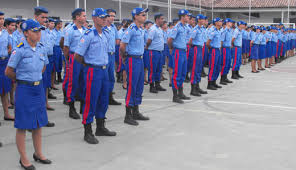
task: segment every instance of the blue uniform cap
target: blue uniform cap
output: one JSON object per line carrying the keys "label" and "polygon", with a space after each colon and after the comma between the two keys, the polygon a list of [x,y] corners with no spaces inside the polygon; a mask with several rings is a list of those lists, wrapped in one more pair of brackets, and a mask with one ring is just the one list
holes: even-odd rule
{"label": "blue uniform cap", "polygon": [[12,22],[13,22],[13,23],[17,21],[12,18],[6,18],[5,21]]}
{"label": "blue uniform cap", "polygon": [[245,25],[244,21],[241,21],[237,22],[238,27],[240,25]]}
{"label": "blue uniform cap", "polygon": [[159,17],[164,15],[161,13],[156,13],[155,12],[154,17]]}
{"label": "blue uniform cap", "polygon": [[222,19],[218,17],[213,20],[213,24],[215,24],[217,22],[222,22]]}
{"label": "blue uniform cap", "polygon": [[189,11],[185,9],[182,9],[178,11],[178,15],[180,16],[184,15],[188,15],[189,13]]}
{"label": "blue uniform cap", "polygon": [[207,17],[201,14],[200,14],[196,16],[196,20],[203,19],[205,20],[206,18]]}
{"label": "blue uniform cap", "polygon": [[265,27],[261,27],[261,31],[266,30],[266,28]]}
{"label": "blue uniform cap", "polygon": [[106,11],[105,9],[101,8],[96,8],[95,10],[94,8],[92,15],[93,17],[97,17],[104,18],[109,16]]}
{"label": "blue uniform cap", "polygon": [[177,18],[173,19],[173,22],[178,22],[179,20],[180,19]]}
{"label": "blue uniform cap", "polygon": [[233,20],[229,18],[226,18],[224,21],[224,23],[231,22],[233,22]]}
{"label": "blue uniform cap", "polygon": [[191,14],[193,13],[191,13],[186,14],[190,17],[194,16]]}
{"label": "blue uniform cap", "polygon": [[135,8],[134,8],[131,13],[134,18],[135,15],[139,15],[139,14],[144,12],[145,13],[146,13],[150,10],[148,8],[144,9],[139,7]]}
{"label": "blue uniform cap", "polygon": [[25,20],[21,18],[19,18],[15,20],[17,21],[15,22],[24,22]]}
{"label": "blue uniform cap", "polygon": [[281,26],[284,24],[282,22],[278,24]]}
{"label": "blue uniform cap", "polygon": [[71,16],[72,14],[72,17],[77,15],[77,13],[84,12],[85,10],[81,8],[77,8],[73,10]]}
{"label": "blue uniform cap", "polygon": [[0,16],[4,15],[5,13],[1,11],[0,12]]}
{"label": "blue uniform cap", "polygon": [[40,11],[44,13],[48,13],[49,12],[47,8],[40,6],[38,6],[34,8],[35,13],[36,11]]}
{"label": "blue uniform cap", "polygon": [[48,18],[48,21],[51,22],[55,22],[53,18]]}
{"label": "blue uniform cap", "polygon": [[43,28],[37,21],[32,19],[29,19],[25,21],[22,25],[22,31],[25,31],[30,30],[35,32],[41,30]]}

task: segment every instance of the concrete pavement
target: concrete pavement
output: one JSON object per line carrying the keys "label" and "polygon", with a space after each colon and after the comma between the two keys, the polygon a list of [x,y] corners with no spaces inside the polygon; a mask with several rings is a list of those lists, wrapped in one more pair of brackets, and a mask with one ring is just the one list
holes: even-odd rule
{"label": "concrete pavement", "polygon": [[[163,87],[168,87],[168,91],[156,94],[149,93],[149,87],[145,86],[144,98],[140,110],[152,119],[147,122],[141,122],[137,128],[123,124],[123,120],[125,112],[124,106],[110,106],[107,115],[107,127],[119,133],[116,137],[99,137],[100,144],[96,145],[88,145],[83,140],[83,131],[81,120],[73,120],[68,118],[68,108],[62,104],[62,96],[61,91],[54,92],[58,96],[58,100],[50,100],[51,104],[57,111],[48,112],[49,119],[57,124],[55,128],[43,128],[43,142],[44,154],[53,161],[53,165],[42,165],[34,162],[30,155],[34,153],[30,133],[27,133],[27,153],[38,170],[80,170],[84,169],[95,170],[150,170],[154,169],[171,170],[270,170],[295,170],[296,164],[294,160],[296,156],[295,152],[296,130],[296,57],[292,57],[273,67],[258,74],[251,73],[250,64],[242,66],[240,73],[245,77],[217,91],[208,91],[209,94],[198,97],[192,97],[192,100],[180,105],[171,102],[172,93],[168,86],[168,81],[162,82]],[[0,149],[0,170],[16,170],[21,169],[18,163],[19,157],[15,142],[15,130],[12,122],[5,122],[1,120],[0,139],[5,145]],[[115,85],[116,98],[124,102],[125,92],[119,83]],[[184,84],[185,94],[189,95],[190,89],[190,84]],[[202,78],[201,88],[206,89],[207,79]],[[4,115],[1,109],[0,117]],[[75,107],[79,108],[78,102]]]}

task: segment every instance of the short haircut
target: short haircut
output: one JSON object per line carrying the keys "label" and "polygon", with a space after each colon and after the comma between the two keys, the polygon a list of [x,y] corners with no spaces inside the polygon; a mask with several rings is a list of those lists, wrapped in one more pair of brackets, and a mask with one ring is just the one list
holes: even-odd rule
{"label": "short haircut", "polygon": [[108,15],[109,14],[112,12],[116,14],[116,11],[113,9],[108,9],[106,10]]}
{"label": "short haircut", "polygon": [[77,12],[72,15],[72,20],[76,20],[76,17],[81,15],[83,11],[84,13],[85,11],[83,8],[81,11]]}
{"label": "short haircut", "polygon": [[155,21],[163,16],[163,14],[159,13],[160,14],[156,14],[154,17],[154,19]]}
{"label": "short haircut", "polygon": [[48,13],[41,10],[35,10],[34,13],[34,15],[38,16],[44,13],[46,14]]}

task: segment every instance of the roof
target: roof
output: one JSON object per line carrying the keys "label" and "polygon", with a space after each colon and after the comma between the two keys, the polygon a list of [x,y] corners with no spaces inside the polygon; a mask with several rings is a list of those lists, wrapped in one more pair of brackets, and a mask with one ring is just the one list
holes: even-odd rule
{"label": "roof", "polygon": [[[251,0],[252,8],[279,8],[284,7],[285,9],[288,5],[288,0]],[[214,8],[249,8],[249,4],[250,0],[214,0]],[[201,0],[201,6],[205,8],[211,8],[212,6],[212,0]],[[199,7],[200,0],[187,0],[187,4],[190,5],[194,6]],[[184,4],[184,0],[172,0],[172,3],[180,4]],[[290,7],[296,7],[296,1],[292,1],[292,0],[290,2]]]}

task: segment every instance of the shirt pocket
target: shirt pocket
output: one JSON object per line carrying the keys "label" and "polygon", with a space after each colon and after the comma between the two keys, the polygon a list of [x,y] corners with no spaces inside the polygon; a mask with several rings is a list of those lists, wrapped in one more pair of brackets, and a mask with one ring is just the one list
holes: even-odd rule
{"label": "shirt pocket", "polygon": [[33,62],[33,56],[24,56],[22,60],[23,63],[28,64]]}

